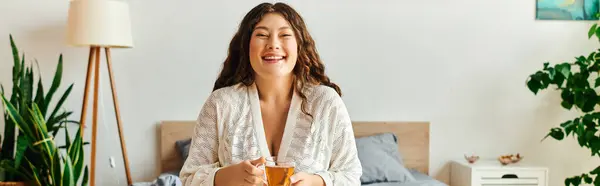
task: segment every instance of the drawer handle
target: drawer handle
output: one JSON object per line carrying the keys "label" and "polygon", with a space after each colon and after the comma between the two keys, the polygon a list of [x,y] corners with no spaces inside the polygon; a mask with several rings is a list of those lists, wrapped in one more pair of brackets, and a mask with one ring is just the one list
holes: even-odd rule
{"label": "drawer handle", "polygon": [[505,178],[517,178],[518,180],[518,176],[514,174],[506,174],[502,176],[503,180]]}

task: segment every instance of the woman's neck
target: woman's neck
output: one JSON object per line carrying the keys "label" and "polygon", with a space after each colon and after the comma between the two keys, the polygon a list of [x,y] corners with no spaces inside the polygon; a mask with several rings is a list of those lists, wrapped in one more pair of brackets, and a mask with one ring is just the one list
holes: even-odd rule
{"label": "woman's neck", "polygon": [[255,83],[256,83],[259,95],[259,99],[264,102],[277,104],[282,103],[282,104],[291,102],[292,93],[293,77],[289,76],[290,77],[285,77],[273,79],[263,79],[259,77],[256,78]]}

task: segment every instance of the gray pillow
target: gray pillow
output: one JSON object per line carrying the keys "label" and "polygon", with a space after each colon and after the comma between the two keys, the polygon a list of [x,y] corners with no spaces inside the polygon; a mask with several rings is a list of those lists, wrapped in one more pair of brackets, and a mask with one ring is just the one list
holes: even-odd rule
{"label": "gray pillow", "polygon": [[189,154],[189,150],[191,142],[191,138],[187,139],[181,140],[176,141],[176,146],[177,150],[181,156],[184,162],[187,158]]}
{"label": "gray pillow", "polygon": [[383,133],[370,136],[362,137],[356,139],[356,143],[358,154],[361,164],[363,173],[360,179],[362,184],[378,183],[383,182],[406,182],[417,181],[403,164],[402,157],[398,149],[397,138],[393,133]]}

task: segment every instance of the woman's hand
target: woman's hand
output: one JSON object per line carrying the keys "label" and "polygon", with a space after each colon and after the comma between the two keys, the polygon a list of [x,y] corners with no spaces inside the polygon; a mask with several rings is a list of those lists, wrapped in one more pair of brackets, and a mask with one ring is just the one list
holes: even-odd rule
{"label": "woman's hand", "polygon": [[293,186],[324,186],[325,184],[323,179],[318,175],[309,174],[302,172],[294,174],[291,178],[291,181]]}
{"label": "woman's hand", "polygon": [[246,160],[238,164],[229,166],[221,169],[216,172],[215,179],[215,186],[228,186],[232,185],[239,186],[254,186],[258,185],[263,186],[265,183],[263,179],[264,171],[258,168],[257,166],[265,163],[267,161],[262,157],[253,161]]}

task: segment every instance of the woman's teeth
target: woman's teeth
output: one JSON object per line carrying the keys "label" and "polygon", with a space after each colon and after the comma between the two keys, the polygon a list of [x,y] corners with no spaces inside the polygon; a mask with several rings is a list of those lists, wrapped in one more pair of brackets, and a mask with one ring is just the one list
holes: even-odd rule
{"label": "woman's teeth", "polygon": [[269,60],[274,60],[283,59],[283,56],[267,56],[263,58]]}

